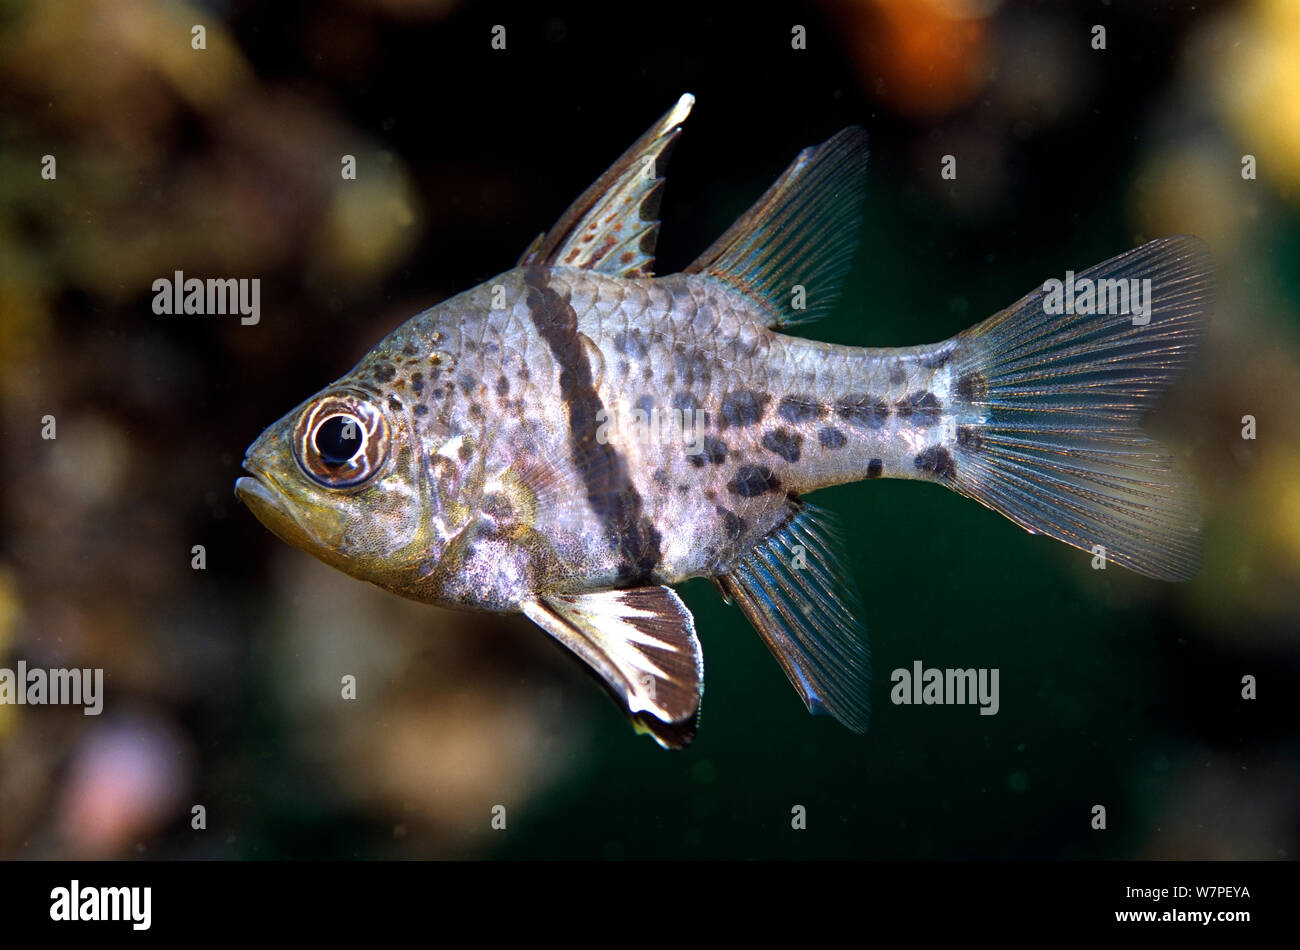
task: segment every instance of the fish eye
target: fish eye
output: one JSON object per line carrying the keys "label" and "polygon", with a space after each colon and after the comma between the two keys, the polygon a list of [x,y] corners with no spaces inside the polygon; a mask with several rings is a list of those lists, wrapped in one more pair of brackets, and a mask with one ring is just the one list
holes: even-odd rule
{"label": "fish eye", "polygon": [[389,438],[388,427],[381,412],[365,401],[338,396],[330,396],[316,402],[305,410],[297,425],[295,435],[295,454],[302,470],[317,483],[329,488],[348,488],[362,483],[373,477],[380,469],[387,456]]}
{"label": "fish eye", "polygon": [[329,468],[337,468],[352,459],[364,445],[359,421],[348,415],[336,415],[330,417],[317,425],[313,438],[314,447],[322,463]]}

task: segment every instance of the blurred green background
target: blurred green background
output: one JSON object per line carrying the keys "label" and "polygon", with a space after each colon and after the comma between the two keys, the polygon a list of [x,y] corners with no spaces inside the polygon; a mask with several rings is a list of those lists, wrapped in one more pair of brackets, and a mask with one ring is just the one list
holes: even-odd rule
{"label": "blurred green background", "polygon": [[[1300,652],[1300,6],[1290,0],[1148,4],[1051,4],[990,0],[825,0],[779,10],[672,3],[630,7],[405,0],[195,3],[140,0],[0,0],[0,666],[104,667],[107,699],[98,719],[72,708],[0,706],[0,857],[468,857],[1295,858],[1300,837]],[[699,100],[670,166],[659,251],[660,273],[685,266],[805,147],[854,122],[868,127],[873,153],[860,253],[836,316],[804,330],[818,339],[869,346],[940,341],[1041,284],[1163,234],[1196,233],[1213,247],[1220,295],[1202,359],[1159,408],[1149,427],[1177,446],[1201,487],[1207,526],[1206,566],[1192,583],[1171,586],[1108,569],[931,484],[869,482],[813,496],[844,517],[877,665],[872,730],[863,738],[806,713],[756,634],[700,580],[683,587],[705,646],[707,687],[699,739],[674,755],[637,736],[575,663],[522,618],[472,616],[409,604],[331,570],[274,539],[232,497],[242,452],[264,426],[342,372],[406,316],[506,268],[610,162],[686,90]],[[1000,668],[1001,711],[889,704],[889,672],[919,659],[927,665]],[[261,278],[261,319],[155,316],[150,284],[178,270],[189,276]],[[942,155],[957,156],[958,180],[940,180]],[[339,698],[342,675],[358,676],[358,699]],[[358,157],[358,180],[340,179],[343,154]],[[1090,829],[1092,805],[1107,806],[1108,830]],[[1259,700],[1240,698],[1245,674],[1259,678]],[[45,414],[57,417],[57,440],[40,439]],[[494,24],[507,27],[505,51],[489,46]],[[1258,439],[1242,440],[1244,414],[1257,418]],[[195,544],[206,546],[207,570],[190,568]],[[807,28],[807,49],[791,49],[793,25]],[[807,808],[807,830],[791,829],[793,806]],[[496,804],[507,807],[506,830],[489,827]],[[1258,179],[1242,180],[1245,154],[1256,156]],[[207,829],[191,828],[192,806],[205,806]],[[40,177],[44,155],[56,157],[57,179]],[[205,26],[206,50],[191,48],[193,25]]]}

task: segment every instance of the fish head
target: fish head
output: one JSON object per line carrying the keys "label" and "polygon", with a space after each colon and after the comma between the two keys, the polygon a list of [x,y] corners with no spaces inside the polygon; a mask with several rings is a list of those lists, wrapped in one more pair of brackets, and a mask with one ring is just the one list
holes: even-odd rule
{"label": "fish head", "polygon": [[286,542],[349,574],[400,592],[413,586],[422,572],[437,561],[447,536],[436,528],[443,522],[438,494],[428,489],[429,473],[420,467],[418,445],[407,417],[374,394],[343,379],[321,391],[266,429],[248,449],[243,464],[249,475],[236,480],[236,495],[268,529]]}

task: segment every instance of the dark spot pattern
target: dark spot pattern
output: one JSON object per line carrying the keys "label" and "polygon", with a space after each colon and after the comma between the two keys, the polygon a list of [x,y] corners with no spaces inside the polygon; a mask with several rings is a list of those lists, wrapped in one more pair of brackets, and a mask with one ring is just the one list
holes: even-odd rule
{"label": "dark spot pattern", "polygon": [[727,485],[728,490],[733,494],[746,498],[759,496],[779,489],[780,483],[773,473],[771,469],[763,465],[742,465],[736,471],[735,477]]}
{"label": "dark spot pattern", "polygon": [[469,444],[462,442],[458,449],[458,456],[462,462],[467,462],[472,456],[472,450]]}
{"label": "dark spot pattern", "polygon": [[467,396],[471,395],[474,391],[477,384],[473,377],[468,374],[462,374],[458,380],[458,384],[463,394]]}
{"label": "dark spot pattern", "polygon": [[623,354],[637,360],[644,359],[648,352],[648,345],[642,330],[635,327],[630,329],[617,332],[613,337],[614,346]]}
{"label": "dark spot pattern", "polygon": [[699,408],[699,404],[696,398],[690,391],[682,390],[673,395],[671,401],[671,407],[675,410],[685,413],[690,412],[694,413]]}
{"label": "dark spot pattern", "polygon": [[761,441],[762,446],[790,463],[796,463],[801,456],[801,449],[803,441],[803,436],[797,432],[782,428],[765,433]]}
{"label": "dark spot pattern", "polygon": [[919,470],[927,472],[944,479],[953,479],[956,475],[956,469],[952,457],[944,446],[931,446],[914,457],[914,466]]}
{"label": "dark spot pattern", "polygon": [[889,382],[894,385],[902,384],[908,377],[901,360],[897,360],[890,365]]}
{"label": "dark spot pattern", "polygon": [[411,376],[411,386],[414,393],[419,394],[423,392],[424,388],[424,380],[421,373],[416,373]]}
{"label": "dark spot pattern", "polygon": [[786,396],[780,402],[777,409],[777,414],[786,421],[794,423],[802,423],[822,418],[829,414],[829,410],[826,406],[802,397],[792,396]]}
{"label": "dark spot pattern", "polygon": [[510,385],[508,379],[504,374],[500,374],[497,379],[495,385],[495,392],[498,397],[503,399],[508,396],[510,389]]}
{"label": "dark spot pattern", "polygon": [[843,448],[847,443],[847,438],[841,430],[834,427],[827,426],[820,429],[818,433],[818,441],[822,448],[832,450]]}
{"label": "dark spot pattern", "polygon": [[746,427],[754,425],[761,421],[765,407],[770,398],[767,394],[760,394],[750,390],[740,390],[729,393],[723,398],[721,406],[722,426]]}
{"label": "dark spot pattern", "polygon": [[403,408],[403,405],[394,395],[390,394],[388,398],[389,406],[390,409],[395,412],[401,412]]}
{"label": "dark spot pattern", "polygon": [[716,514],[721,518],[723,529],[730,542],[737,542],[743,535],[747,528],[747,521],[723,505],[716,505],[715,510]]}
{"label": "dark spot pattern", "polygon": [[373,376],[376,381],[383,383],[391,381],[396,376],[396,370],[394,366],[389,363],[384,362],[376,364],[373,371]]}
{"label": "dark spot pattern", "polygon": [[957,432],[957,444],[964,449],[971,451],[981,451],[983,444],[983,440],[977,428],[970,426],[959,426]]}
{"label": "dark spot pattern", "polygon": [[835,411],[838,416],[851,424],[861,427],[879,428],[885,424],[891,412],[891,407],[881,398],[868,394],[854,394],[839,400],[835,406]]}
{"label": "dark spot pattern", "polygon": [[685,343],[679,342],[674,345],[672,354],[673,366],[673,382],[669,385],[675,385],[678,377],[684,386],[690,387],[698,384],[706,387],[712,379],[712,361],[699,351],[688,347]]}
{"label": "dark spot pattern", "polygon": [[883,461],[879,458],[873,458],[868,463],[866,474],[866,478],[871,479],[882,477],[883,469]]}
{"label": "dark spot pattern", "polygon": [[935,350],[921,355],[919,359],[920,366],[927,369],[938,369],[948,364],[952,358],[956,347],[950,343],[945,343]]}
{"label": "dark spot pattern", "polygon": [[988,390],[987,381],[983,375],[977,371],[968,371],[959,377],[956,388],[957,394],[967,402],[979,402],[985,399]]}
{"label": "dark spot pattern", "polygon": [[418,416],[425,416],[429,411],[427,406],[421,403],[416,405],[414,408],[414,413]]}
{"label": "dark spot pattern", "polygon": [[913,392],[896,403],[896,410],[901,419],[913,419],[919,426],[931,426],[937,424],[942,410],[942,404],[932,392]]}
{"label": "dark spot pattern", "polygon": [[688,458],[694,467],[703,467],[706,461],[713,464],[720,464],[725,461],[728,451],[728,447],[723,441],[712,436],[705,436],[701,441],[700,452],[688,453]]}

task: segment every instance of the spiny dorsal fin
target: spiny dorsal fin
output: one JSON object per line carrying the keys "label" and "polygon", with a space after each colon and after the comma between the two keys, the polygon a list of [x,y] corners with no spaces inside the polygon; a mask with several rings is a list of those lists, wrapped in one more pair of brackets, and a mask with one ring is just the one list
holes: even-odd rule
{"label": "spiny dorsal fin", "polygon": [[663,747],[682,748],[693,736],[703,690],[702,651],[694,629],[693,618],[676,593],[668,587],[649,587],[578,594],[546,594],[522,606],[526,615],[587,663],[633,720],[639,732],[649,732]]}
{"label": "spiny dorsal fin", "polygon": [[[805,149],[769,190],[684,272],[708,274],[769,305],[776,314],[771,326],[787,326],[824,317],[835,304],[856,248],[868,154],[865,130],[857,126],[844,129],[820,146]],[[795,288],[803,288],[802,301]]]}
{"label": "spiny dorsal fin", "polygon": [[614,276],[641,277],[652,275],[655,246],[659,228],[658,213],[664,180],[660,173],[695,99],[689,92],[578,198],[539,243],[535,241],[519,260],[519,266],[537,263],[594,270]]}
{"label": "spiny dorsal fin", "polygon": [[870,711],[871,664],[857,588],[842,561],[842,541],[829,513],[800,502],[791,519],[717,580],[726,597],[736,603],[759,632],[812,713],[828,713],[854,732],[866,732]]}

